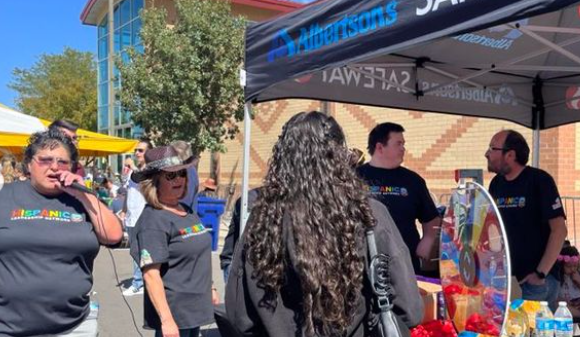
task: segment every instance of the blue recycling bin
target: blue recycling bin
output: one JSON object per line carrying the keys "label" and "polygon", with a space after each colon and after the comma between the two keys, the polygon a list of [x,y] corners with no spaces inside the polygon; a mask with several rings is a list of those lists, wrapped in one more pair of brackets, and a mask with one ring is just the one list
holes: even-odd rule
{"label": "blue recycling bin", "polygon": [[218,246],[219,233],[220,221],[220,216],[224,213],[225,209],[226,200],[200,196],[197,199],[197,213],[201,220],[203,225],[207,228],[211,226],[212,232],[212,250],[217,252]]}

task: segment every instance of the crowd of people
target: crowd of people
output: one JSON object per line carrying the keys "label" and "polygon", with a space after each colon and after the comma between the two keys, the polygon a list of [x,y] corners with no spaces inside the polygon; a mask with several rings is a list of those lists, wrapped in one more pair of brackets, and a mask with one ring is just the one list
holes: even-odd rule
{"label": "crowd of people", "polygon": [[[415,280],[416,275],[436,276],[423,265],[433,257],[441,218],[422,176],[404,166],[405,142],[403,126],[393,123],[378,124],[368,135],[369,162],[365,163],[364,152],[348,148],[342,129],[333,117],[316,111],[298,113],[285,124],[274,148],[263,185],[249,192],[250,216],[243,234],[240,228],[240,203],[238,199],[220,259],[226,285],[224,317],[239,336],[381,336],[379,307],[370,278],[368,233],[374,233],[378,253],[389,257],[388,272],[389,300],[404,329],[421,323],[424,305]],[[211,230],[197,217],[197,196],[214,196],[216,181],[206,180],[200,189],[196,168],[197,157],[185,141],[154,147],[148,139],[139,140],[132,158],[126,158],[119,181],[107,174],[95,176],[78,162],[76,125],[60,120],[43,132],[31,136],[21,164],[3,158],[2,169],[5,183],[0,195],[0,336],[97,336],[98,328],[89,306],[94,261],[100,246],[118,247],[126,231],[134,264],[132,284],[122,293],[127,296],[144,294],[144,327],[154,330],[157,337],[198,336],[200,327],[214,321],[214,306],[220,301],[212,280],[211,257]],[[564,210],[553,178],[545,171],[527,166],[529,148],[522,134],[505,129],[494,135],[485,154],[489,171],[497,174],[488,186],[506,226],[514,274],[525,299],[569,302],[575,316],[580,315],[580,253],[565,240],[567,235]],[[88,193],[76,187],[90,177],[97,194]],[[415,224],[421,223],[422,236]],[[60,281],[67,274],[66,284]]]}

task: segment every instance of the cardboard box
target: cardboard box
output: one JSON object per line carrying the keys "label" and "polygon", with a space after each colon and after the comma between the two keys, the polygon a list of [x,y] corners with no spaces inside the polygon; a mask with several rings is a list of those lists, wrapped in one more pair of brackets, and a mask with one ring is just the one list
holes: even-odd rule
{"label": "cardboard box", "polygon": [[421,281],[417,281],[418,286],[423,300],[425,309],[424,316],[422,323],[429,322],[438,319],[439,315],[438,313],[444,311],[447,318],[447,312],[445,308],[441,308],[439,304],[438,297],[442,290],[441,285],[436,284],[428,282]]}

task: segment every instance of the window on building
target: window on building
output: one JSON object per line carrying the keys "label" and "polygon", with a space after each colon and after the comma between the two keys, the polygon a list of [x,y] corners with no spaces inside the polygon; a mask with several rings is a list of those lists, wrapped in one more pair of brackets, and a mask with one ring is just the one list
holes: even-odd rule
{"label": "window on building", "polygon": [[[121,59],[126,63],[129,59],[126,51],[128,47],[133,46],[137,52],[142,53],[143,48],[139,34],[142,26],[141,20],[139,16],[140,12],[144,7],[144,0],[121,0],[115,7],[113,15],[114,30],[113,42],[114,56],[121,55]],[[108,113],[108,106],[112,103],[113,97],[109,97],[108,92],[109,80],[113,80],[113,86],[115,90],[119,90],[122,84],[117,67],[113,65],[113,79],[109,79],[108,72],[109,43],[108,18],[106,14],[98,27],[97,50],[98,62],[98,124],[99,132],[108,133],[109,124]],[[121,133],[121,137],[129,137],[142,134],[144,130],[135,127],[128,127],[131,123],[131,113],[121,107],[117,100],[115,103],[114,112],[113,126],[116,130],[121,126],[127,130]]]}
{"label": "window on building", "polygon": [[127,23],[131,20],[131,1],[129,0],[123,0],[120,5],[120,25],[123,25]]}
{"label": "window on building", "polygon": [[108,15],[105,15],[105,16],[101,22],[98,27],[98,38],[100,38],[108,34]]}

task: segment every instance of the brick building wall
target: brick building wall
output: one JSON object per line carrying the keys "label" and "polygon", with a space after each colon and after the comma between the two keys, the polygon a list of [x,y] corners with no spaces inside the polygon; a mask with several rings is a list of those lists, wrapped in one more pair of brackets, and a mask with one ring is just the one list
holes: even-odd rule
{"label": "brick building wall", "polygon": [[[498,130],[510,128],[522,133],[532,147],[532,131],[511,122],[434,113],[429,113],[335,103],[329,103],[328,113],[334,116],[344,129],[349,147],[356,147],[366,152],[367,137],[370,131],[376,124],[388,121],[401,124],[405,127],[406,152],[404,165],[420,174],[425,179],[430,190],[438,198],[444,198],[455,187],[454,170],[458,168],[484,169],[484,185],[487,187],[493,175],[486,172],[487,165],[484,155],[491,138]],[[281,100],[254,105],[255,118],[252,124],[251,142],[250,186],[259,186],[266,172],[272,149],[284,123],[297,112],[324,109],[320,101],[300,100]],[[562,196],[580,197],[580,129],[575,125],[569,125],[541,132],[540,167],[553,175]],[[239,134],[236,139],[226,142],[227,152],[219,155],[219,181],[221,197],[232,199],[239,195],[241,180],[243,134]],[[567,209],[571,236],[575,236],[574,223],[580,223],[580,201],[577,205],[568,199],[565,203]],[[201,182],[210,175],[210,154],[203,154],[200,162],[199,171]]]}

